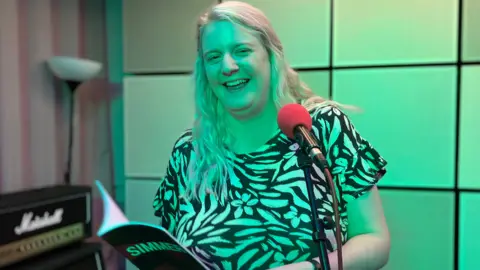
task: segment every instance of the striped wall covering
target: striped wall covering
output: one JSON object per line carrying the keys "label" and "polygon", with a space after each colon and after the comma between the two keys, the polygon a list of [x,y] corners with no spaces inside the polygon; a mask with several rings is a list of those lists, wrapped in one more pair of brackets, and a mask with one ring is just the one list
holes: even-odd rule
{"label": "striped wall covering", "polygon": [[[46,67],[45,60],[54,55],[73,56],[87,58],[102,62],[104,66],[103,72],[99,78],[83,84],[78,91],[76,106],[77,110],[72,183],[77,184],[91,184],[94,179],[101,179],[110,190],[113,182],[113,172],[110,129],[110,102],[115,98],[120,86],[109,83],[105,4],[105,0],[0,0],[0,193],[10,192],[61,183],[66,162],[68,125],[68,90],[54,79]],[[113,261],[116,255],[107,249],[105,255],[110,258],[109,269],[120,269]],[[96,211],[95,227],[98,226],[101,211],[98,199],[95,199]]]}

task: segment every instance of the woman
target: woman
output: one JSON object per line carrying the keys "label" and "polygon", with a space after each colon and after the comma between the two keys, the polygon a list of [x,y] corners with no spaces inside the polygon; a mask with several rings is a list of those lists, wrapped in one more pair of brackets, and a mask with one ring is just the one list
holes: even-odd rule
{"label": "woman", "polygon": [[[313,119],[313,130],[323,149],[339,195],[339,205],[344,269],[378,269],[387,263],[390,246],[389,235],[376,185],[385,171],[386,162],[368,142],[360,136],[336,104],[314,95],[298,78],[296,72],[289,67],[284,58],[282,45],[265,15],[256,8],[241,2],[228,1],[215,6],[200,18],[198,28],[198,54],[195,69],[196,121],[193,129],[182,134],[175,144],[166,174],[154,199],[155,214],[161,218],[162,225],[187,246],[212,269],[314,269],[312,260],[318,261],[318,251],[311,238],[310,207],[302,169],[298,165],[296,153],[298,145],[279,131],[276,119],[279,108],[288,103],[300,103],[308,109]],[[323,174],[314,166],[312,176],[320,218],[327,217],[333,218],[332,202]],[[332,270],[337,268],[336,244],[334,231],[327,229],[329,259]]]}

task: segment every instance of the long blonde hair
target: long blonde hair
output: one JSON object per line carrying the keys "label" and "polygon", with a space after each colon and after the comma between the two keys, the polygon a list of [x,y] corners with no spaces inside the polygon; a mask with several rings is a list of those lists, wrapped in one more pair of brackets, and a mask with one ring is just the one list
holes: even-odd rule
{"label": "long blonde hair", "polygon": [[297,72],[292,69],[284,59],[283,46],[269,21],[262,11],[246,3],[233,1],[227,1],[212,7],[199,18],[197,32],[197,57],[194,71],[196,116],[193,131],[193,141],[194,149],[189,166],[189,176],[186,186],[184,197],[197,199],[210,190],[223,199],[227,199],[227,181],[233,173],[232,165],[229,159],[232,154],[225,148],[225,142],[229,136],[225,126],[220,106],[217,98],[209,86],[204,68],[202,52],[202,35],[204,27],[208,24],[215,21],[228,21],[244,27],[257,36],[269,54],[271,69],[271,86],[274,91],[273,97],[277,109],[288,103],[300,103],[309,110],[316,106],[323,104],[336,104],[326,99],[315,95],[311,89],[299,79]]}

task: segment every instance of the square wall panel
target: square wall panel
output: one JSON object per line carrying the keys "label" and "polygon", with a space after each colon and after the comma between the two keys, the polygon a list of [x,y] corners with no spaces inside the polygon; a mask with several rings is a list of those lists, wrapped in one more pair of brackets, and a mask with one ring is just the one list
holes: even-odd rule
{"label": "square wall panel", "polygon": [[[143,222],[157,225],[160,223],[160,219],[154,215],[153,208],[153,200],[156,192],[160,184],[160,179],[154,180],[126,179],[126,188],[125,192],[126,196],[125,205],[125,213],[128,219],[132,221]],[[126,270],[137,270],[139,269],[126,259]]]}
{"label": "square wall panel", "polygon": [[339,70],[333,72],[333,99],[343,104],[353,105],[358,107],[363,111],[357,112],[346,110],[360,134],[373,144],[373,145],[388,162],[388,172],[378,185],[383,186],[437,187],[452,188],[454,183],[456,108],[456,67],[450,67],[367,69]]}
{"label": "square wall panel", "polygon": [[193,69],[196,53],[196,26],[197,18],[212,4],[217,1],[211,0],[184,0],[180,1],[176,0],[124,0],[124,21],[123,25],[124,33],[124,65],[126,73],[148,72],[191,71]]}
{"label": "square wall panel", "polygon": [[480,157],[480,119],[480,65],[478,66],[466,66],[462,68],[462,81],[460,113],[460,127],[459,150],[459,186],[462,188],[480,188],[480,174],[478,168]]}
{"label": "square wall panel", "polygon": [[401,270],[454,269],[454,214],[455,204],[453,192],[396,191],[390,190],[380,190],[380,195],[382,200],[384,211],[391,237],[391,249],[389,261],[381,270]]}
{"label": "square wall panel", "polygon": [[130,178],[126,180],[125,199],[125,213],[128,219],[132,221],[144,222],[158,225],[160,223],[160,219],[154,215],[153,203],[154,197],[160,185],[161,178],[149,180],[134,179]]}
{"label": "square wall panel", "polygon": [[457,34],[458,0],[402,0],[336,0],[334,7],[334,44],[333,53],[335,66],[397,64],[444,62],[456,61],[457,51]]}
{"label": "square wall panel", "polygon": [[328,99],[329,97],[329,71],[301,71],[297,73],[299,73],[299,77],[303,82],[307,84],[310,89],[315,92],[315,94]]}
{"label": "square wall panel", "polygon": [[480,1],[476,0],[463,0],[463,53],[462,60],[465,61],[480,61],[480,33],[479,29],[480,23]]}
{"label": "square wall panel", "polygon": [[184,130],[191,127],[194,119],[194,111],[193,82],[190,76],[137,76],[125,78],[124,89],[125,155],[125,173],[127,177],[159,177],[163,176],[167,167],[169,158],[175,142]]}
{"label": "square wall panel", "polygon": [[478,244],[480,223],[480,192],[478,193],[462,193],[460,197],[460,216],[459,239],[459,268],[457,269],[463,270],[480,269],[480,262],[479,258],[480,250],[480,245]]}
{"label": "square wall panel", "polygon": [[263,11],[271,22],[283,45],[287,61],[295,68],[302,67],[325,67],[329,65],[329,51],[330,36],[329,32],[330,26],[330,1],[328,0],[260,0],[245,0],[242,1],[250,4]]}

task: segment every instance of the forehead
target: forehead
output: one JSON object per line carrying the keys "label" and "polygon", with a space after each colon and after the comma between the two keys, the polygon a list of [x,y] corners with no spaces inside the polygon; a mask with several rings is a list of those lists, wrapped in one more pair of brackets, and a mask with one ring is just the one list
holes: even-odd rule
{"label": "forehead", "polygon": [[204,50],[215,49],[227,47],[241,43],[259,44],[258,39],[249,31],[245,28],[236,24],[232,23],[228,21],[217,21],[209,24],[205,26],[202,37],[202,46]]}

